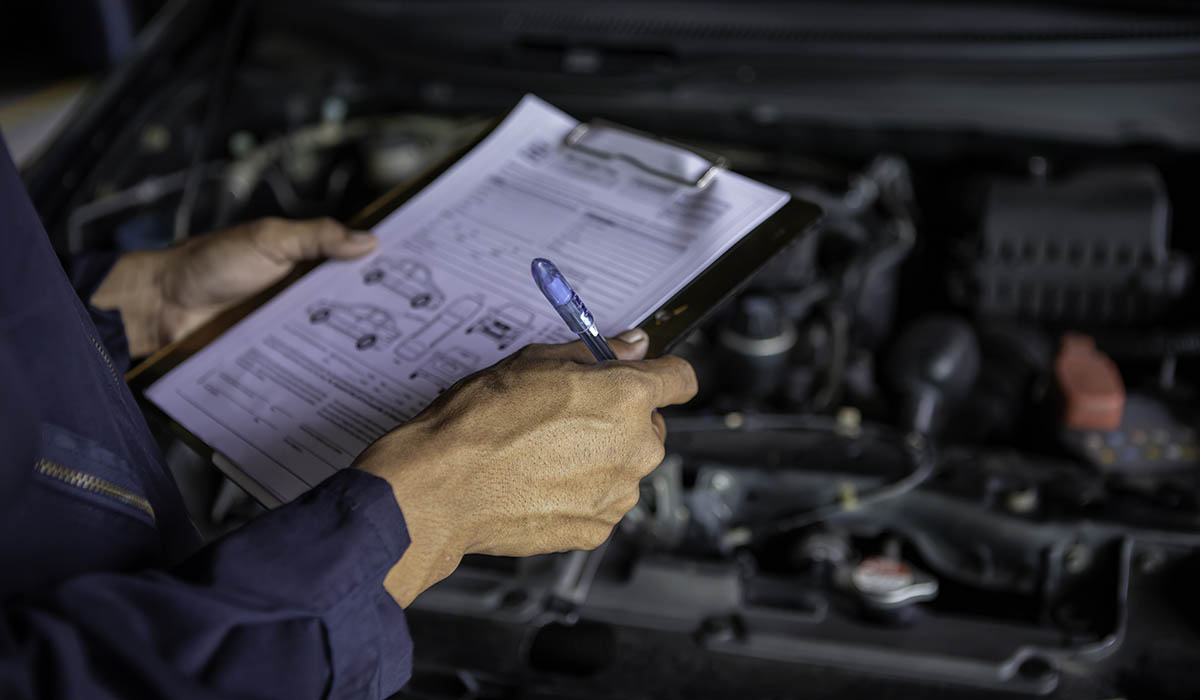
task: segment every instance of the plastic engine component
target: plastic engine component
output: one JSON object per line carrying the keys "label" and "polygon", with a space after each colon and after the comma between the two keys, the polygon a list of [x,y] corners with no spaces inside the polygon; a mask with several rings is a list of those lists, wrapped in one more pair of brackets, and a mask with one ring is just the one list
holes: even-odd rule
{"label": "plastic engine component", "polygon": [[1093,338],[1079,334],[1067,334],[1064,338],[1054,366],[1055,377],[1062,399],[1062,421],[1067,430],[1113,430],[1121,425],[1125,400],[1125,390],[1122,378],[1115,364],[1108,356],[1096,349]]}
{"label": "plastic engine component", "polygon": [[1063,429],[1061,439],[1069,450],[1102,471],[1146,474],[1188,471],[1200,466],[1200,438],[1195,427],[1200,424],[1200,411],[1194,403],[1168,402],[1157,396],[1140,393],[1132,393],[1127,396],[1121,424],[1112,430]]}
{"label": "plastic engine component", "polygon": [[918,319],[907,326],[887,356],[885,370],[888,379],[900,402],[899,424],[906,429],[935,436],[944,428],[948,416],[968,394],[977,379],[981,360],[978,340],[970,325],[963,320],[952,316],[930,315]]}
{"label": "plastic engine component", "polygon": [[1057,182],[994,182],[987,191],[979,239],[964,273],[957,276],[951,290],[958,302],[993,317],[1096,323],[1143,321],[1156,315],[1186,288],[1191,266],[1184,257],[1169,250],[1170,203],[1160,173],[1148,166],[1084,171]]}

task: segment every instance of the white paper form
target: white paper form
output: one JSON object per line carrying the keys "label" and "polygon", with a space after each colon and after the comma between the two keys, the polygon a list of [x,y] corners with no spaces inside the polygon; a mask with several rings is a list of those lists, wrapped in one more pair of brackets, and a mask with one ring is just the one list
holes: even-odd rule
{"label": "white paper form", "polygon": [[702,191],[674,184],[623,162],[605,160],[562,146],[563,138],[578,122],[535,97],[527,96],[501,125],[465,157],[376,226],[379,249],[366,259],[324,263],[153,384],[146,397],[234,465],[260,499],[287,502],[347,465],[372,441],[416,414],[457,379],[493,363],[530,342],[564,342],[573,338],[531,279],[530,260],[543,256],[555,262],[589,307],[606,335],[635,326],[788,200],[787,194],[726,171]]}

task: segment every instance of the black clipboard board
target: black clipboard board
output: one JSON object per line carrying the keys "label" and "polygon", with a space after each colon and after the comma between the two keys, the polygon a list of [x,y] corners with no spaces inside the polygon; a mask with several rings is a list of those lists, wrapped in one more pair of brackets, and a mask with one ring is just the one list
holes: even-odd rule
{"label": "black clipboard board", "polygon": [[[665,354],[742,289],[775,255],[802,237],[814,233],[824,212],[816,204],[794,197],[724,253],[638,326],[650,336],[649,357]],[[210,461],[224,474],[266,506],[279,505],[277,498],[146,398],[144,393],[151,385],[321,263],[304,263],[277,284],[216,316],[184,338],[165,347],[131,369],[125,377],[148,420],[168,430]],[[598,157],[619,159],[653,175],[702,189],[723,171],[727,164],[723,157],[598,119],[581,124],[565,136],[562,147],[574,148]],[[705,165],[699,172],[682,175],[671,173],[630,153],[600,153],[585,144],[587,136],[602,130],[614,130],[667,147],[681,150],[701,159]],[[347,223],[351,228],[370,229],[430,184],[484,140],[505,117],[497,119],[469,143],[438,161],[421,175],[380,197]]]}

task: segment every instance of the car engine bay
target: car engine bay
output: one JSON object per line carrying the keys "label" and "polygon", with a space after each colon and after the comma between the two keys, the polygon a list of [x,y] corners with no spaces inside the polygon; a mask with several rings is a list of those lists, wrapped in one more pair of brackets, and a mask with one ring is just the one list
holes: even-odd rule
{"label": "car engine bay", "polygon": [[[1194,265],[1199,258],[1196,152],[1159,146],[1082,143],[1042,136],[779,125],[767,116],[731,127],[718,120],[652,113],[596,90],[571,103],[571,90],[549,82],[546,97],[581,118],[605,116],[727,154],[734,169],[822,206],[826,217],[753,277],[741,292],[673,350],[695,366],[702,395],[667,412],[667,459],[643,482],[641,500],[600,549],[518,559],[472,556],[408,610],[417,655],[413,680],[402,698],[786,697],[1194,697],[1200,686],[1200,602],[1200,409]],[[213,32],[119,86],[127,96],[78,167],[44,162],[31,173],[33,193],[57,247],[70,253],[162,247],[191,235],[263,216],[350,218],[376,198],[471,143],[521,92],[498,86],[477,100],[442,78],[407,85],[378,56],[315,29],[303,9],[272,25],[237,9]],[[189,500],[213,533],[233,527],[257,511],[212,474]],[[207,469],[178,442],[167,455],[193,471]]]}

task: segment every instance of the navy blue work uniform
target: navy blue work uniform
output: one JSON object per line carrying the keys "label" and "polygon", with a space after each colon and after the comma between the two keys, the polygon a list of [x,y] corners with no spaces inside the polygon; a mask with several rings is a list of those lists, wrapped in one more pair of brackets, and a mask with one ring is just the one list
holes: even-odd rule
{"label": "navy blue work uniform", "polygon": [[67,264],[69,277],[53,251],[5,147],[0,140],[0,597],[0,698],[378,698],[395,693],[411,674],[411,647],[403,612],[381,585],[409,543],[403,517],[387,482],[355,470],[343,471],[293,503],[269,513],[204,548],[121,373],[127,363],[119,315],[91,310],[84,303],[108,269],[104,263]]}

